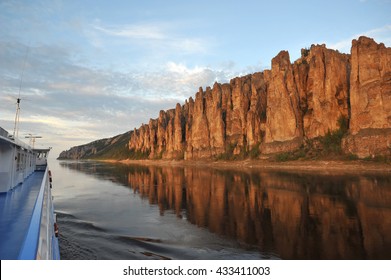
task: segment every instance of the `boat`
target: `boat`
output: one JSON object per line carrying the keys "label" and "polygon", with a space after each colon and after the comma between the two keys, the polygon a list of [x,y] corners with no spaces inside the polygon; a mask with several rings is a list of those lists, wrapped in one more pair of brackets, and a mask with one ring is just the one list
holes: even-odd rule
{"label": "boat", "polygon": [[51,148],[43,148],[37,149],[23,142],[14,136],[10,135],[6,130],[0,127],[0,260],[11,260],[60,259],[60,254],[58,238],[58,227],[54,210],[52,192],[52,180],[51,173],[48,167],[47,157]]}

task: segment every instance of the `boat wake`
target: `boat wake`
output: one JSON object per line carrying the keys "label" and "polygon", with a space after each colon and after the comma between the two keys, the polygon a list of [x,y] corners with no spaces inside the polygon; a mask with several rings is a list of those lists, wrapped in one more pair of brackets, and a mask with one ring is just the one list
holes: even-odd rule
{"label": "boat wake", "polygon": [[61,259],[75,260],[73,259],[83,260],[106,259],[116,260],[127,259],[132,259],[136,260],[141,259],[175,259],[182,258],[185,253],[180,250],[176,249],[166,244],[162,240],[145,237],[134,237],[114,234],[87,221],[80,220],[76,217],[70,214],[58,212],[57,217],[60,227],[60,245]]}
{"label": "boat wake", "polygon": [[179,259],[183,260],[190,259],[260,259],[259,252],[248,252],[248,254],[238,253],[226,248],[218,248],[214,249],[197,246],[193,246],[190,244],[184,244],[180,241],[176,242],[149,237],[131,236],[116,234],[105,229],[97,226],[90,222],[79,219],[73,215],[61,212],[57,212],[57,217],[60,228],[60,245],[61,259],[70,260],[143,260],[147,259],[152,260],[162,260]]}

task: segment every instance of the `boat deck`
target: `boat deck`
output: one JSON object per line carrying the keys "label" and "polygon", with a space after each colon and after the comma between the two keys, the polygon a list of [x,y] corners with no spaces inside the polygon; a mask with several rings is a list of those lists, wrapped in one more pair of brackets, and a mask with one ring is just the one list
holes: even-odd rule
{"label": "boat deck", "polygon": [[12,191],[5,193],[0,193],[0,260],[9,259],[17,259],[26,238],[39,192],[45,172],[36,171],[29,176],[24,182],[16,187]]}

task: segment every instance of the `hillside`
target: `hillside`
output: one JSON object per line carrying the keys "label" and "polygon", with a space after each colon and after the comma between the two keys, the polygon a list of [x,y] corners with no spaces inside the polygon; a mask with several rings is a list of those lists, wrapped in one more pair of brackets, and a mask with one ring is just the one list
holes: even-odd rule
{"label": "hillside", "polygon": [[90,143],[84,145],[72,147],[72,148],[66,151],[61,152],[58,158],[59,159],[117,159],[119,160],[128,158],[128,143],[130,135],[130,132],[126,132],[126,133],[115,136],[111,138],[102,139],[94,141]]}

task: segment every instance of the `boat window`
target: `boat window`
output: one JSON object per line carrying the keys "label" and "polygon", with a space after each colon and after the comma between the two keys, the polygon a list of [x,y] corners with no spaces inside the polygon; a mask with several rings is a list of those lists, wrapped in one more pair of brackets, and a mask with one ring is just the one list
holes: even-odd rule
{"label": "boat window", "polygon": [[18,150],[17,157],[17,164],[16,169],[18,172],[21,168],[21,154]]}
{"label": "boat window", "polygon": [[21,153],[21,161],[20,166],[21,170],[24,170],[25,168],[25,154],[23,153]]}
{"label": "boat window", "polygon": [[47,154],[47,152],[39,152],[37,157],[41,159],[42,159],[46,158]]}

